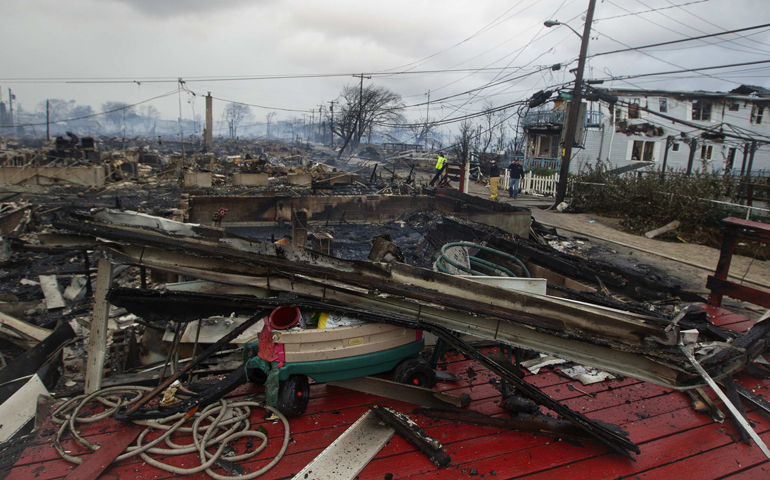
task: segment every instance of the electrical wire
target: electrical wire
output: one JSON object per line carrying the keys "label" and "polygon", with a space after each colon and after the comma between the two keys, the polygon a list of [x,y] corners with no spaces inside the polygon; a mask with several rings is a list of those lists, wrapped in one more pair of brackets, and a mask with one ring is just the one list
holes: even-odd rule
{"label": "electrical wire", "polygon": [[699,0],[690,2],[677,5],[672,3],[673,6],[666,7],[662,7],[636,12],[631,12],[623,14],[606,17],[599,18],[594,20],[596,22],[629,16],[633,16],[653,12],[690,5],[708,2],[712,0]]}
{"label": "electrical wire", "polygon": [[[696,37],[692,37],[646,45],[627,48],[604,52],[596,53],[588,56],[589,58],[631,51],[637,51],[643,49],[668,45],[698,40],[744,31],[748,31],[757,29],[770,27],[770,23],[721,32],[708,34]],[[711,46],[715,44],[707,44]]]}
{"label": "electrical wire", "polygon": [[[747,62],[739,63],[704,67],[688,68],[684,68],[681,70],[657,72],[655,73],[646,73],[640,74],[615,76],[606,78],[596,79],[602,81],[609,81],[657,76],[688,72],[697,72],[707,70],[711,70],[751,65],[764,64],[770,63],[770,60],[762,60],[760,61]],[[730,81],[730,83],[742,84],[739,82],[734,82]],[[720,78],[712,77],[720,80],[724,80]]]}
{"label": "electrical wire", "polygon": [[[683,22],[677,19],[659,11],[656,12],[656,13],[685,27],[700,33],[706,34],[706,32],[689,24]],[[741,44],[731,39],[727,39],[726,42],[731,43],[735,45],[743,48],[747,48],[763,54],[770,54],[770,51],[760,49],[746,45]],[[636,0],[636,2],[647,7],[650,7],[640,0]],[[738,39],[744,38],[742,36],[738,35]],[[716,45],[724,48],[728,48],[721,45]],[[731,49],[737,51],[741,51],[743,50]],[[745,53],[753,53],[749,52],[743,51]],[[682,9],[684,11],[688,10]],[[719,28],[723,27],[717,26]]]}
{"label": "electrical wire", "polygon": [[74,121],[95,117],[133,108],[139,105],[178,93],[177,88],[167,93],[129,105],[125,105],[117,108],[83,116],[46,122],[24,124],[9,126],[0,126],[0,128],[9,128],[26,127],[43,126],[49,124],[58,124],[58,123]]}

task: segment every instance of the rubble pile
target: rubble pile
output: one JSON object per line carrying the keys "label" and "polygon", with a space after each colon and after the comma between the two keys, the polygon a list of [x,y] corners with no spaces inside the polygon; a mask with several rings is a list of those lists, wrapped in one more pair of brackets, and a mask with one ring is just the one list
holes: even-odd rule
{"label": "rubble pile", "polygon": [[[517,209],[449,191],[440,200],[452,206],[443,212],[424,205],[414,210],[399,209],[385,222],[344,220],[349,204],[334,204],[328,196],[355,195],[353,203],[379,202],[377,195],[396,194],[418,203],[428,201],[412,177],[378,163],[359,173],[340,170],[330,156],[272,142],[229,141],[190,155],[138,145],[123,150],[93,153],[74,138],[54,141],[55,154],[14,150],[1,158],[21,169],[51,164],[64,169],[88,165],[109,166],[109,182],[88,186],[66,183],[19,185],[9,181],[0,202],[0,368],[0,404],[31,396],[49,399],[21,413],[19,423],[1,431],[3,442],[31,431],[36,414],[56,425],[55,448],[67,462],[88,464],[60,443],[71,435],[83,449],[95,450],[77,434],[82,419],[121,421],[115,452],[98,448],[91,456],[108,464],[136,456],[154,467],[177,474],[244,470],[237,463],[260,453],[262,446],[241,455],[227,453],[240,438],[276,440],[245,420],[261,408],[269,421],[282,421],[280,451],[262,472],[278,463],[288,447],[291,418],[303,415],[313,394],[310,380],[420,406],[414,413],[425,417],[550,436],[567,441],[598,444],[629,459],[643,451],[619,427],[590,418],[525,380],[525,372],[550,371],[573,382],[568,387],[591,397],[590,386],[629,377],[677,390],[698,390],[744,369],[759,376],[765,370],[760,359],[770,340],[770,322],[759,322],[745,334],[712,324],[704,307],[686,303],[705,300],[649,265],[615,260],[610,250],[585,240],[565,238],[534,222],[527,238],[462,215],[469,211],[513,217]],[[329,450],[342,449],[361,431],[378,431],[377,440],[360,447],[374,456],[396,432],[442,469],[452,461],[439,440],[430,436],[402,410],[373,405]],[[211,222],[185,223],[191,203],[237,197],[247,203],[272,195],[287,202],[314,195],[326,197],[325,222],[304,208],[290,207],[291,218],[255,226],[238,225],[239,204],[216,205]],[[441,371],[442,358],[450,348],[481,366],[511,419],[485,415],[471,394],[457,395],[431,390],[437,382],[452,381],[457,375]],[[156,447],[179,428],[191,443]],[[168,458],[196,452],[198,466],[189,469]],[[449,245],[458,250],[446,261],[460,268],[439,267]],[[733,386],[730,393],[759,402],[752,392]],[[319,468],[326,450],[302,471]],[[235,395],[247,388],[254,396],[245,401]],[[96,139],[95,144],[111,145],[116,141]],[[375,148],[365,155],[383,158]]]}

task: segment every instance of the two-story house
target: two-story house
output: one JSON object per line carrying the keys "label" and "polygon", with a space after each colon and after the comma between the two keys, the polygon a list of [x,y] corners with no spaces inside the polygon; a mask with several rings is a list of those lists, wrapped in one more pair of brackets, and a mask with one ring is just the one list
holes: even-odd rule
{"label": "two-story house", "polygon": [[[574,149],[570,170],[574,172],[586,165],[602,160],[616,167],[631,165],[650,165],[657,169],[661,168],[664,160],[668,169],[686,169],[692,153],[692,168],[697,171],[705,163],[708,169],[741,171],[746,156],[746,169],[751,158],[751,139],[757,140],[751,171],[756,172],[770,172],[770,89],[744,85],[727,93],[720,92],[607,89],[602,91],[618,98],[617,104],[587,101],[585,119],[576,136],[576,143],[583,147]],[[567,104],[557,101],[553,109],[528,113],[523,122],[526,138],[526,154],[528,166],[542,165],[557,168],[560,163],[561,139],[566,120]],[[729,138],[721,133],[739,135],[745,139]]]}

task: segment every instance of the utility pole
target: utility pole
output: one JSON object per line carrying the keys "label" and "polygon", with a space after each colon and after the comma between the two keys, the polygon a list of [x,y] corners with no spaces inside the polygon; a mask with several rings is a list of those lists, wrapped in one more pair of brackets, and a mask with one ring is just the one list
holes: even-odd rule
{"label": "utility pole", "polygon": [[312,109],[310,110],[311,114],[311,122],[310,127],[309,136],[312,139],[315,129],[315,111],[316,110]]}
{"label": "utility pole", "polygon": [[692,138],[689,145],[690,149],[686,174],[688,177],[691,175],[693,167],[696,148],[697,148],[697,138]]}
{"label": "utility pole", "polygon": [[747,165],[747,161],[749,153],[750,143],[746,142],[743,147],[743,160],[742,162],[740,176],[743,177]]}
{"label": "utility pole", "polygon": [[668,136],[666,140],[665,150],[663,160],[661,172],[661,181],[665,181],[666,170],[667,166],[667,161],[670,147],[674,144],[674,136]]}
{"label": "utility pole", "polygon": [[334,148],[334,134],[333,130],[334,116],[334,104],[339,102],[332,101],[328,102],[331,104],[330,109],[331,116],[330,125],[330,146],[333,150]]}
{"label": "utility pole", "polygon": [[213,142],[213,98],[209,91],[208,94],[205,98],[206,98],[206,125],[204,133],[204,144],[208,146],[212,146]]}
{"label": "utility pole", "polygon": [[9,109],[10,119],[9,126],[12,127],[14,126],[13,107],[13,101],[15,97],[12,93],[12,92],[11,88],[8,88],[9,100]]}
{"label": "utility pole", "polygon": [[573,143],[574,143],[582,97],[582,84],[589,40],[596,2],[596,0],[589,0],[589,4],[586,17],[583,34],[581,38],[581,46],[574,88],[568,116],[567,128],[560,172],[560,176],[555,199],[554,207],[563,202],[566,195],[570,162],[571,160]]}
{"label": "utility pole", "polygon": [[428,90],[427,95],[427,103],[426,114],[425,131],[424,133],[425,137],[424,141],[425,143],[425,149],[427,152],[428,142],[428,137],[429,119],[430,97],[430,90]]}
{"label": "utility pole", "polygon": [[181,89],[184,82],[180,76],[178,79],[178,93],[179,113],[179,117],[178,121],[179,127],[179,135],[181,147],[182,157],[183,162],[185,157],[184,142],[183,130],[182,121],[182,110],[181,93]]}
{"label": "utility pole", "polygon": [[46,137],[47,141],[50,141],[50,116],[49,101],[47,98],[46,103]]}
{"label": "utility pole", "polygon": [[[321,135],[321,128],[322,130],[323,120],[322,113],[324,106],[323,104],[319,104],[319,116],[318,131],[318,135]],[[321,144],[325,144],[325,126],[324,128],[324,132],[323,136],[321,136]]]}
{"label": "utility pole", "polygon": [[356,138],[359,144],[363,131],[361,124],[362,120],[363,106],[363,82],[364,78],[369,79],[373,78],[370,76],[366,76],[366,77],[362,74],[353,76],[360,79],[360,83],[359,104],[358,114],[356,126]]}

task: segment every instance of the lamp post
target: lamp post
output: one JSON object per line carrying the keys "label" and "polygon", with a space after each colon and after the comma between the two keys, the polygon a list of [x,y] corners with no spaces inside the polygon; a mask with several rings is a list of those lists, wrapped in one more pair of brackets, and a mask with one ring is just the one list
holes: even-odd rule
{"label": "lamp post", "polygon": [[543,24],[549,28],[554,26],[565,25],[581,38],[581,46],[574,88],[568,114],[565,139],[560,172],[559,182],[556,193],[554,207],[563,202],[566,195],[568,176],[573,144],[577,127],[578,115],[582,98],[582,86],[583,76],[591,27],[595,8],[596,0],[589,0],[584,29],[582,37],[575,29],[568,25],[557,21],[547,21]]}

